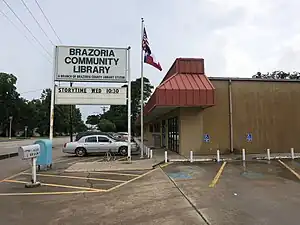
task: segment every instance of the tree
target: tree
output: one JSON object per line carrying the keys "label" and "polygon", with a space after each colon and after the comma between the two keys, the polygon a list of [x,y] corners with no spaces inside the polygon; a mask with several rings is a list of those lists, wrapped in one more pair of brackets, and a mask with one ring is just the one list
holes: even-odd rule
{"label": "tree", "polygon": [[100,116],[98,115],[90,115],[87,117],[86,124],[95,125],[97,125],[98,124],[100,120]]}
{"label": "tree", "polygon": [[262,74],[261,72],[257,72],[256,74],[252,76],[252,78],[263,79],[300,79],[300,73],[295,71],[291,73],[292,72],[286,72],[278,70],[275,71],[266,73],[267,74]]}
{"label": "tree", "polygon": [[[101,114],[101,119],[106,119],[113,122],[115,124],[117,132],[118,131],[127,131],[127,114],[128,116],[127,110],[127,106],[125,105],[112,105],[109,110],[102,115]],[[132,128],[140,112],[141,87],[141,79],[139,78],[131,82],[131,106],[132,118],[131,116],[132,126]],[[144,81],[144,103],[147,101],[151,94],[153,87],[148,79],[145,76]],[[122,86],[127,88],[127,85]]]}
{"label": "tree", "polygon": [[97,124],[99,130],[105,132],[115,132],[116,130],[116,125],[112,122],[109,120],[105,119],[101,119],[98,124],[98,126]]}
{"label": "tree", "polygon": [[[31,135],[35,129],[42,136],[49,134],[50,114],[51,88],[43,90],[40,98],[29,101],[20,97],[16,87],[17,77],[11,74],[4,73],[0,73],[0,135],[5,136],[7,135],[9,127],[9,117],[12,117],[12,136],[16,133],[24,133],[25,125],[27,128],[27,134]],[[70,106],[62,105],[55,105],[54,130],[56,134],[66,134],[70,132]],[[83,131],[87,129],[81,118],[81,114],[79,108],[72,107],[74,133],[75,132]]]}

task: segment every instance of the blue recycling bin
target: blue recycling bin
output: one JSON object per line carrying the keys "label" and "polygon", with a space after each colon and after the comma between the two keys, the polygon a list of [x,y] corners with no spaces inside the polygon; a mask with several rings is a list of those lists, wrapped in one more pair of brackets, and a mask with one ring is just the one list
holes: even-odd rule
{"label": "blue recycling bin", "polygon": [[40,156],[37,157],[37,162],[38,170],[40,170],[42,168],[49,169],[47,168],[52,168],[52,141],[48,139],[40,139],[42,140],[38,140],[33,144],[39,144],[40,146]]}

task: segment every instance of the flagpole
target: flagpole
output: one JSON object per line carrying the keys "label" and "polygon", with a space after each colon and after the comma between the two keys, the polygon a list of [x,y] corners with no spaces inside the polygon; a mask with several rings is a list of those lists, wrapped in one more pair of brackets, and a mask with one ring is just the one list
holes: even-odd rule
{"label": "flagpole", "polygon": [[144,100],[144,83],[143,66],[144,62],[143,58],[143,49],[142,42],[143,44],[144,26],[144,20],[145,19],[141,18],[141,54],[141,102],[140,100],[141,107],[141,111],[140,115],[141,119],[140,118],[141,126],[141,151],[141,156],[139,157],[143,158],[144,150]]}

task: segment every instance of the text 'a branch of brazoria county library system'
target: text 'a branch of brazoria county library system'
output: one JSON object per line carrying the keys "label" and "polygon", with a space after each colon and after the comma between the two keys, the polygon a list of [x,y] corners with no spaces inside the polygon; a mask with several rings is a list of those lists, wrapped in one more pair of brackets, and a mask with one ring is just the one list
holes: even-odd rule
{"label": "text 'a branch of brazoria county library system'", "polygon": [[64,60],[66,64],[73,64],[73,73],[91,73],[104,74],[108,74],[111,67],[114,66],[118,66],[118,63],[120,59],[115,56],[115,53],[113,49],[103,49],[85,48],[83,49],[79,48],[70,48],[69,51],[69,56],[66,56]]}

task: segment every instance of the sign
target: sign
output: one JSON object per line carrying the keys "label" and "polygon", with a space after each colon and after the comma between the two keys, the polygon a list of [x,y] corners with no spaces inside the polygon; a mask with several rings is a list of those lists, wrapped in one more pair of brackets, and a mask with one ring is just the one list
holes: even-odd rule
{"label": "sign", "polygon": [[100,82],[123,83],[127,83],[127,48],[116,48],[94,47],[72,46],[57,46],[55,52],[55,72],[54,76],[56,81],[79,82]]}
{"label": "sign", "polygon": [[246,138],[247,142],[252,142],[252,134],[251,133],[247,133]]}
{"label": "sign", "polygon": [[55,104],[60,105],[127,105],[127,87],[61,87],[55,86]]}
{"label": "sign", "polygon": [[18,152],[19,157],[21,157],[23,159],[29,159],[38,157],[40,154],[40,146],[39,144],[35,144],[33,145],[23,146],[19,147]]}
{"label": "sign", "polygon": [[210,143],[210,138],[208,134],[204,134],[204,142],[208,143],[209,141]]}

